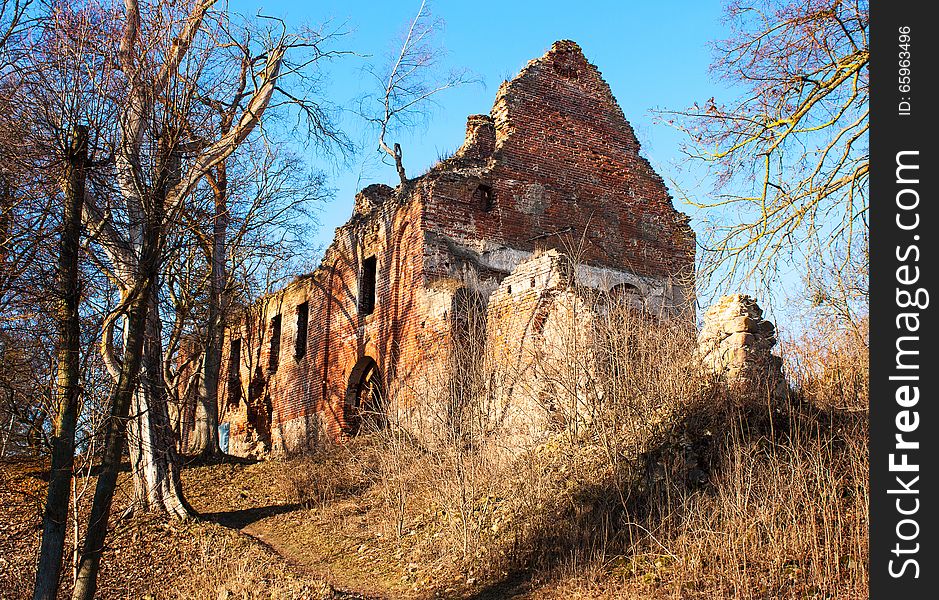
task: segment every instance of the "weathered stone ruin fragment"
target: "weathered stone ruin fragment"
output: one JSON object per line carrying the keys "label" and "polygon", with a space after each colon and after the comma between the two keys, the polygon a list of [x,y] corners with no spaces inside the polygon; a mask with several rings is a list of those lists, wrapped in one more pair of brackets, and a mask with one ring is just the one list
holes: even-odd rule
{"label": "weathered stone ruin fragment", "polygon": [[703,314],[703,325],[698,337],[700,354],[706,367],[724,378],[733,387],[764,397],[778,398],[784,396],[787,387],[782,372],[782,359],[771,351],[777,342],[775,325],[762,317],[763,313],[756,301],[748,295],[736,294],[722,297]]}

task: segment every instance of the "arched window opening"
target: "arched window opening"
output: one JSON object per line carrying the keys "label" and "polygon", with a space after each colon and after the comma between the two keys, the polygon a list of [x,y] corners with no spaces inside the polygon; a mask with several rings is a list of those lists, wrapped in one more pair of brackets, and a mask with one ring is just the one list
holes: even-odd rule
{"label": "arched window opening", "polygon": [[617,300],[625,299],[631,296],[640,294],[639,288],[635,285],[626,282],[622,282],[610,288],[608,294],[612,299]]}
{"label": "arched window opening", "polygon": [[384,392],[381,380],[381,375],[376,362],[371,357],[365,356],[358,361],[351,372],[344,405],[344,411],[345,431],[350,435],[355,435],[363,431],[379,429],[384,426],[385,418],[385,405]]}

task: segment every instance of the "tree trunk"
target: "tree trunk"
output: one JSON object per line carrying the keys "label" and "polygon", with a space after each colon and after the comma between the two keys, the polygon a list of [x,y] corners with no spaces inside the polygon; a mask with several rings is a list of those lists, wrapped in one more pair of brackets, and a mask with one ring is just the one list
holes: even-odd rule
{"label": "tree trunk", "polygon": [[[163,368],[163,341],[158,289],[154,283],[148,290],[149,309],[144,326],[144,340],[139,385],[132,399],[132,410],[128,434],[129,450],[135,493],[133,509],[143,512],[161,512],[180,519],[192,518],[193,512],[183,497],[180,475],[180,464],[176,440],[169,415],[168,396]],[[180,155],[181,149],[175,143],[173,134],[159,139],[159,153],[163,160],[156,171],[162,175],[158,180],[159,184],[153,191],[152,201],[157,213],[153,216],[159,224],[158,251],[152,266],[152,280],[156,281],[159,276],[161,264],[167,192],[179,179]]]}
{"label": "tree trunk", "polygon": [[[162,375],[159,356],[160,339],[156,328],[157,337],[149,339],[152,318],[159,324],[158,307],[156,303],[156,281],[159,275],[163,248],[163,227],[166,220],[160,203],[142,224],[135,282],[122,296],[122,302],[126,302],[123,354],[117,373],[116,382],[109,399],[110,411],[105,426],[105,436],[99,473],[72,596],[73,600],[93,600],[96,589],[96,580],[100,565],[127,429],[131,404],[137,404],[138,389],[146,385],[141,379],[147,342],[154,340],[157,345],[156,371]],[[153,416],[149,413],[140,413],[138,409],[134,414],[134,422],[148,421]],[[165,416],[168,408],[163,401],[162,410]],[[155,401],[154,406],[159,410],[161,404]],[[168,429],[168,415],[164,422]],[[152,343],[148,352],[152,353]],[[147,362],[152,363],[152,355]],[[175,450],[175,444],[169,446]]]}
{"label": "tree trunk", "polygon": [[76,126],[73,131],[64,180],[64,205],[58,269],[59,291],[58,323],[60,330],[57,382],[57,409],[55,419],[49,484],[43,520],[43,530],[33,600],[53,600],[56,595],[60,578],[69,504],[70,488],[74,458],[75,434],[78,411],[80,364],[79,268],[78,263],[83,199],[85,191],[85,178],[88,132],[85,126]]}
{"label": "tree trunk", "polygon": [[230,218],[227,207],[227,177],[224,162],[219,165],[212,183],[215,205],[211,253],[209,257],[210,269],[208,301],[208,316],[206,342],[202,365],[203,373],[198,395],[200,404],[196,412],[194,449],[204,458],[217,458],[223,454],[219,445],[219,400],[218,395],[223,349],[223,332],[226,320],[227,303],[225,299],[225,289],[227,278],[226,262],[227,230]]}
{"label": "tree trunk", "polygon": [[206,344],[201,367],[203,371],[198,391],[198,405],[195,412],[195,428],[193,434],[192,450],[204,458],[215,458],[223,455],[220,446],[218,429],[219,419],[218,393],[222,356],[222,346],[223,336],[220,330],[223,325],[223,320],[219,318],[219,306],[210,298],[208,310],[208,322],[206,336]]}
{"label": "tree trunk", "polygon": [[402,160],[402,151],[399,144],[395,143],[393,146],[393,157],[395,162],[395,166],[401,183],[403,185],[407,183],[407,178],[404,166]]}
{"label": "tree trunk", "polygon": [[137,384],[141,366],[150,293],[153,283],[151,277],[142,285],[142,289],[135,291],[136,297],[130,300],[125,317],[128,325],[125,330],[123,358],[118,379],[109,397],[110,411],[105,426],[105,436],[101,463],[90,515],[76,577],[76,581],[72,596],[73,600],[92,600],[96,590],[96,580],[108,526],[109,516],[122,456],[128,413]]}
{"label": "tree trunk", "polygon": [[180,478],[180,464],[176,441],[169,414],[162,364],[162,325],[157,308],[156,289],[151,292],[150,309],[147,316],[146,331],[141,368],[140,383],[133,397],[128,442],[135,493],[133,509],[143,512],[163,512],[180,519],[190,518],[194,514],[183,496]]}

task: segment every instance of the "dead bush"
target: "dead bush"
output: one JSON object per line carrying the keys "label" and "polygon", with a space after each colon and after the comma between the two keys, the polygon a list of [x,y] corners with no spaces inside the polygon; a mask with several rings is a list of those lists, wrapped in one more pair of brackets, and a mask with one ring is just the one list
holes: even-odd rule
{"label": "dead bush", "polygon": [[799,338],[784,344],[783,355],[788,375],[797,393],[806,401],[819,407],[853,411],[867,411],[869,406],[869,372],[868,321],[865,317],[851,329],[840,329],[829,323],[820,324],[818,329],[804,332]]}
{"label": "dead bush", "polygon": [[287,501],[308,508],[321,508],[338,499],[359,493],[368,485],[368,473],[361,460],[352,459],[361,454],[355,446],[332,443],[323,443],[315,450],[309,453],[286,459],[283,468],[279,470],[278,482]]}
{"label": "dead bush", "polygon": [[[535,585],[549,581],[565,595],[658,598],[741,598],[864,597],[867,589],[867,431],[866,400],[866,348],[825,332],[785,346],[786,370],[794,393],[745,401],[699,363],[692,324],[655,317],[614,300],[592,298],[599,303],[588,320],[571,308],[569,322],[559,318],[545,326],[553,345],[541,345],[536,356],[506,364],[486,353],[485,328],[467,316],[458,345],[437,371],[429,369],[415,408],[390,412],[388,421],[342,448],[315,454],[286,470],[294,499],[319,506],[350,492],[375,498],[377,525],[397,546],[394,556],[416,580],[455,570],[468,582],[492,582],[524,576]],[[546,432],[527,438],[509,427],[502,395],[523,379],[536,393],[531,409],[555,415]],[[520,364],[527,373],[512,372]]]}

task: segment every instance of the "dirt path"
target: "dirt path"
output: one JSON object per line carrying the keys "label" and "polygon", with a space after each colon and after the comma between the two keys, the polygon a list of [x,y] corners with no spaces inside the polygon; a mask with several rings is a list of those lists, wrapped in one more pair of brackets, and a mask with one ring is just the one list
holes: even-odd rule
{"label": "dirt path", "polygon": [[294,502],[291,494],[285,492],[284,471],[292,467],[277,461],[261,462],[229,458],[221,464],[194,465],[184,471],[188,499],[203,519],[239,533],[263,546],[265,551],[292,573],[324,582],[333,592],[331,598],[348,600],[359,599],[376,600],[401,598],[387,587],[375,583],[375,578],[335,563],[332,548],[337,545],[334,539],[323,531],[322,526],[310,526],[318,514]]}
{"label": "dirt path", "polygon": [[241,528],[242,533],[253,538],[281,558],[292,570],[327,582],[337,590],[335,598],[379,600],[428,600],[432,598],[459,598],[467,600],[531,600],[540,596],[528,589],[526,578],[513,578],[493,584],[471,587],[442,578],[434,581],[424,580],[409,568],[400,570],[391,549],[375,539],[374,534],[368,537],[360,535],[367,524],[356,520],[354,512],[345,514],[339,526],[316,511],[300,509],[259,519]]}
{"label": "dirt path", "polygon": [[273,461],[256,463],[244,461],[194,467],[186,471],[187,496],[203,518],[235,531],[261,544],[266,552],[292,573],[324,582],[335,591],[333,598],[380,600],[428,600],[436,598],[486,599],[523,598],[519,590],[501,585],[497,588],[476,584],[474,575],[461,572],[452,559],[433,550],[433,532],[413,530],[400,537],[384,530],[375,499],[367,494],[340,495],[312,508],[296,503],[296,495],[286,483],[291,481],[283,474],[298,465]]}
{"label": "dirt path", "polygon": [[[385,600],[391,597],[386,594],[372,590],[363,582],[351,582],[341,578],[337,578],[335,572],[318,568],[316,564],[310,562],[310,555],[298,553],[295,546],[284,541],[279,531],[266,525],[263,519],[241,527],[240,532],[258,542],[273,554],[281,558],[285,564],[295,571],[327,582],[333,590],[332,600]],[[365,591],[351,591],[350,587]]]}

